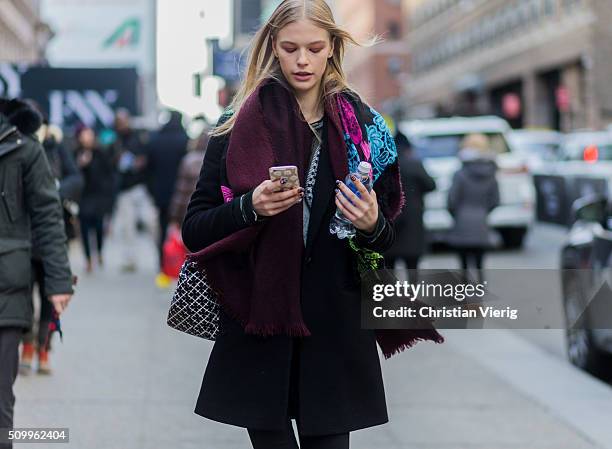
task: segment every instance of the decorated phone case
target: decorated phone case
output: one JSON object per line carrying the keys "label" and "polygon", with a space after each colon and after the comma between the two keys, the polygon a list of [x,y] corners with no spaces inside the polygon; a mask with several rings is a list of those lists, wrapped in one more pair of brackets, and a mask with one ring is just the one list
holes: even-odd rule
{"label": "decorated phone case", "polygon": [[278,166],[269,168],[270,180],[275,181],[278,179],[286,178],[286,183],[282,187],[283,191],[292,189],[300,187],[298,172],[296,166]]}

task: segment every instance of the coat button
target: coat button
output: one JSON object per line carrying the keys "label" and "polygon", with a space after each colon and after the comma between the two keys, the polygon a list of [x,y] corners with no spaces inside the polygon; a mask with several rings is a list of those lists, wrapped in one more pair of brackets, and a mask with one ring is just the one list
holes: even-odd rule
{"label": "coat button", "polygon": [[306,264],[310,264],[312,261],[312,257],[308,257],[306,260]]}

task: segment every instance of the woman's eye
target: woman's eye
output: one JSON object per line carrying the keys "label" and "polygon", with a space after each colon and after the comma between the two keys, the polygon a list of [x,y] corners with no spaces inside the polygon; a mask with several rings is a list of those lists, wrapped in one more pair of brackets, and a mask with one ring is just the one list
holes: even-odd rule
{"label": "woman's eye", "polygon": [[286,49],[284,50],[288,53],[293,53],[296,49]]}
{"label": "woman's eye", "polygon": [[318,53],[322,50],[320,49],[312,49],[311,51],[314,53]]}

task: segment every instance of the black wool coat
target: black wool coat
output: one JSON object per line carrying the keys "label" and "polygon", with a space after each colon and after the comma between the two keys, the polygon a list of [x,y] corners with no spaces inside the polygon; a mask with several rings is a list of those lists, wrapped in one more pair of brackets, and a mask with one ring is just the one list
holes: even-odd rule
{"label": "black wool coat", "polygon": [[[195,412],[209,419],[242,427],[273,430],[285,429],[288,416],[296,418],[299,431],[305,435],[322,435],[346,432],[382,424],[388,421],[382,374],[374,331],[361,329],[360,301],[360,282],[353,254],[347,243],[330,234],[328,227],[336,208],[334,198],[335,181],[328,152],[322,147],[302,268],[301,303],[304,320],[312,335],[301,338],[280,335],[263,337],[245,334],[240,324],[222,313],[221,326],[226,332],[215,341],[205,372]],[[189,250],[196,251],[246,226],[239,208],[239,197],[224,205],[220,189],[220,173],[224,166],[228,140],[227,136],[210,139],[197,187],[191,199],[183,226],[183,238]],[[394,238],[394,229],[379,209],[379,224],[387,222],[380,236],[371,241],[358,234],[359,244],[380,252],[390,248]],[[326,142],[327,120],[322,141]]]}

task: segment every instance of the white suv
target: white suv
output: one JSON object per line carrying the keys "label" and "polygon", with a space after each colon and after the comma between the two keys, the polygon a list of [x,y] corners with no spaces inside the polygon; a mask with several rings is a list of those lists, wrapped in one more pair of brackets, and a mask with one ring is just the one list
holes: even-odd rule
{"label": "white suv", "polygon": [[497,175],[500,191],[500,204],[489,216],[489,224],[498,231],[505,247],[516,248],[521,247],[525,236],[534,218],[534,190],[532,180],[526,164],[526,156],[513,148],[506,137],[511,128],[505,120],[495,116],[457,117],[399,122],[398,129],[408,137],[413,145],[416,155],[421,158],[427,171],[436,180],[437,190],[425,195],[425,206],[424,221],[431,242],[444,242],[448,231],[452,228],[453,220],[446,207],[447,193],[454,174],[462,166],[457,156],[461,141],[467,134],[482,133],[489,137],[492,149],[497,154],[496,161],[499,167]]}

